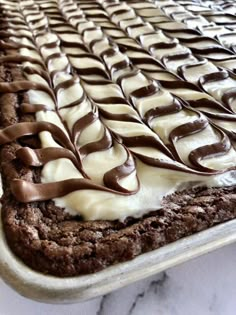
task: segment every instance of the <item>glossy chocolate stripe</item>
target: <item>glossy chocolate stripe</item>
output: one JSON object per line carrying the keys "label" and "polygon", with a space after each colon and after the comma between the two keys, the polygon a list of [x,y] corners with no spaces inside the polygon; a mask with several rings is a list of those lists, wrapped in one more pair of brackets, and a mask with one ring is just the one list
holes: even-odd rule
{"label": "glossy chocolate stripe", "polygon": [[[205,55],[211,54],[214,53],[222,53],[226,54],[230,56],[233,56],[233,52],[228,49],[221,47],[216,46],[212,46],[210,47],[191,47],[192,52],[196,54]],[[211,56],[207,57],[209,58]]]}
{"label": "glossy chocolate stripe", "polygon": [[40,90],[45,92],[49,94],[55,102],[55,97],[51,89],[46,86],[46,85],[39,83],[28,81],[15,81],[10,83],[2,82],[0,84],[0,93],[13,93],[22,91],[35,90]]}
{"label": "glossy chocolate stripe", "polygon": [[231,144],[229,140],[225,134],[219,129],[219,131],[221,135],[221,141],[217,143],[212,144],[203,146],[196,149],[192,151],[189,155],[189,160],[200,169],[204,171],[210,172],[215,170],[213,170],[200,164],[201,160],[213,157],[221,156],[223,155],[231,149]]}
{"label": "glossy chocolate stripe", "polygon": [[201,91],[197,86],[190,82],[184,81],[179,81],[181,80],[175,81],[170,81],[160,80],[161,84],[164,88],[173,90],[174,91],[176,89],[190,89],[194,91],[200,92]]}
{"label": "glossy chocolate stripe", "polygon": [[16,151],[16,157],[20,159],[25,165],[39,167],[53,160],[64,158],[71,160],[72,163],[79,169],[80,169],[80,165],[78,165],[78,162],[76,156],[70,150],[63,148],[57,148],[51,147],[39,149],[34,149],[34,150],[28,147],[24,147]]}
{"label": "glossy chocolate stripe", "polygon": [[218,47],[219,43],[216,39],[206,36],[198,34],[200,36],[197,36],[189,38],[181,38],[181,42],[186,43],[200,43],[204,41],[212,42],[214,44],[212,45],[217,45]]}
{"label": "glossy chocolate stripe", "polygon": [[136,193],[129,190],[127,193],[123,192],[118,192],[114,190],[107,188],[103,186],[94,184],[92,181],[85,179],[70,179],[62,181],[42,184],[37,184],[20,179],[16,179],[11,182],[11,190],[13,194],[17,200],[24,203],[38,201],[43,201],[50,200],[54,198],[62,197],[75,191],[82,190],[95,190],[113,193],[113,194],[128,195]]}
{"label": "glossy chocolate stripe", "polygon": [[33,50],[35,50],[31,47],[33,46],[23,44],[17,43],[14,42],[9,40],[8,42],[4,42],[3,40],[0,40],[0,48],[5,50],[6,49],[12,50],[13,48],[13,50],[24,47],[25,48]]}
{"label": "glossy chocolate stripe", "polygon": [[75,146],[78,143],[80,135],[83,130],[94,122],[98,119],[98,112],[96,108],[93,108],[94,112],[90,112],[79,119],[76,122],[73,126],[72,135]]}
{"label": "glossy chocolate stripe", "polygon": [[[58,83],[54,89],[55,93],[57,94],[61,91],[59,90],[64,90],[74,86],[75,84],[80,82],[78,77],[74,77],[70,79],[59,83],[59,85]],[[75,100],[79,103],[81,101],[77,100]],[[82,99],[84,98],[82,95]]]}
{"label": "glossy chocolate stripe", "polygon": [[107,150],[112,147],[113,143],[113,140],[111,135],[106,127],[104,127],[104,132],[103,137],[95,142],[89,143],[83,146],[79,149],[79,151],[83,158],[89,154],[96,152]]}
{"label": "glossy chocolate stripe", "polygon": [[128,68],[126,67],[130,65],[128,64],[130,64],[128,60],[123,60],[123,61],[113,64],[111,68],[111,71],[119,71],[123,69]]}
{"label": "glossy chocolate stripe", "polygon": [[179,163],[172,163],[172,160],[171,162],[166,160],[154,159],[148,156],[138,153],[134,152],[133,154],[136,156],[144,163],[151,166],[161,168],[183,172],[185,172],[191,174],[197,174],[205,176],[210,175],[210,174],[206,172],[202,172],[201,170],[197,169],[196,170],[192,168],[185,167]]}
{"label": "glossy chocolate stripe", "polygon": [[63,57],[65,57],[67,56],[63,53],[54,53],[50,55],[46,58],[45,62],[47,65],[48,67],[53,60],[54,59],[59,59]]}
{"label": "glossy chocolate stripe", "polygon": [[25,73],[29,75],[38,75],[43,78],[47,82],[50,87],[52,86],[52,84],[50,76],[47,71],[39,69],[34,68],[36,67],[24,66],[23,69],[24,73]]}
{"label": "glossy chocolate stripe", "polygon": [[6,144],[11,142],[24,136],[32,135],[36,135],[41,132],[44,131],[49,131],[56,140],[63,145],[68,149],[74,152],[74,148],[71,143],[67,136],[65,134],[59,127],[54,124],[47,122],[39,121],[37,122],[24,122],[9,126],[2,130],[0,130],[0,145]]}
{"label": "glossy chocolate stripe", "polygon": [[[102,104],[123,104],[128,105],[128,101],[121,97],[112,97],[98,98],[94,97],[93,100],[99,104],[99,103]],[[87,81],[88,84],[91,84],[91,81]],[[97,83],[95,82],[94,82],[95,84]]]}
{"label": "glossy chocolate stripe", "polygon": [[45,67],[43,63],[39,60],[35,58],[32,58],[28,56],[22,56],[18,54],[13,54],[15,55],[3,56],[5,57],[0,57],[0,63],[8,63],[6,62],[13,63],[18,63],[29,62],[33,64],[37,64],[41,66],[41,67],[45,69]]}
{"label": "glossy chocolate stripe", "polygon": [[187,69],[190,69],[194,67],[203,65],[207,64],[208,60],[205,58],[199,57],[197,62],[196,63],[183,65],[178,68],[178,73],[186,80],[187,80],[186,77],[185,73]]}
{"label": "glossy chocolate stripe", "polygon": [[[13,34],[9,33],[6,31],[0,31],[0,38],[7,38],[11,37],[22,38],[22,35],[20,34],[15,33]],[[32,41],[32,38],[30,36],[26,35],[24,35],[24,38],[26,38],[30,41]]]}
{"label": "glossy chocolate stripe", "polygon": [[207,127],[209,123],[205,117],[203,117],[203,114],[199,113],[199,118],[191,122],[186,123],[179,126],[173,129],[169,135],[169,138],[171,141],[173,143],[184,137],[197,133],[201,131]]}
{"label": "glossy chocolate stripe", "polygon": [[77,71],[78,74],[83,76],[84,75],[91,75],[91,76],[95,74],[98,75],[102,76],[104,79],[108,79],[109,78],[106,72],[102,69],[100,69],[96,67],[84,68],[84,69],[74,66],[74,67]]}
{"label": "glossy chocolate stripe", "polygon": [[[64,39],[60,38],[61,45],[66,48],[76,48],[86,51],[84,52],[89,52],[88,48],[84,45],[80,43],[74,42],[75,43],[67,41]],[[72,52],[68,52],[67,55],[69,56],[73,56],[73,53]],[[77,35],[77,32],[74,33]]]}
{"label": "glossy chocolate stripe", "polygon": [[233,109],[232,104],[236,99],[236,86],[235,88],[227,89],[229,90],[225,91],[222,97],[222,100],[227,107],[228,105],[228,108],[234,112],[235,112],[235,109]]}
{"label": "glossy chocolate stripe", "polygon": [[34,105],[26,103],[22,103],[24,104],[21,104],[20,109],[22,113],[35,113],[42,110],[45,111],[49,110],[46,105],[40,104]]}
{"label": "glossy chocolate stripe", "polygon": [[[57,40],[47,43],[47,42],[43,44],[40,46],[40,50],[45,49],[51,49],[55,48],[60,45],[60,41],[58,38]],[[35,36],[37,40],[37,37],[41,37],[43,35],[39,34],[41,35],[36,36],[38,35]]]}
{"label": "glossy chocolate stripe", "polygon": [[165,105],[160,107],[155,107],[147,111],[144,116],[144,120],[148,122],[149,123],[155,118],[162,116],[171,114],[179,112],[182,108],[182,106],[180,102],[176,99],[175,98],[173,103],[169,105]]}
{"label": "glossy chocolate stripe", "polygon": [[155,83],[153,81],[150,85],[142,87],[138,89],[137,89],[131,93],[131,97],[138,98],[147,97],[155,94],[159,89],[158,85]]}
{"label": "glossy chocolate stripe", "polygon": [[[196,100],[189,100],[188,103],[191,106],[189,107],[196,108],[201,107],[206,107],[206,109],[215,109],[219,110],[221,114],[224,113],[232,114],[232,111],[225,107],[220,103],[216,101],[204,98]],[[210,112],[209,114],[211,114]]]}
{"label": "glossy chocolate stripe", "polygon": [[167,147],[160,141],[158,139],[151,136],[137,135],[139,136],[128,137],[122,136],[123,143],[127,146],[131,148],[134,147],[150,147],[155,148],[159,150],[168,156],[168,157],[173,158],[172,154],[171,153]]}
{"label": "glossy chocolate stripe", "polygon": [[171,41],[171,42],[166,43],[162,42],[158,43],[155,43],[149,46],[149,50],[152,50],[157,49],[155,50],[162,49],[171,49],[176,47],[178,43],[176,41],[172,40]]}
{"label": "glossy chocolate stripe", "polygon": [[130,122],[141,123],[141,121],[137,116],[129,114],[121,113],[123,114],[118,114],[112,113],[101,108],[100,107],[99,111],[104,118],[107,119],[117,121],[123,121]]}
{"label": "glossy chocolate stripe", "polygon": [[189,52],[183,51],[185,52],[178,52],[172,55],[171,54],[171,53],[164,56],[162,59],[163,64],[166,65],[169,63],[167,62],[173,61],[171,62],[180,60],[185,61],[183,60],[190,58],[188,57],[192,57],[192,54]]}
{"label": "glossy chocolate stripe", "polygon": [[[127,158],[124,164],[123,164],[112,169],[106,173],[105,174],[103,178],[104,184],[114,190],[125,193],[128,193],[129,190],[126,189],[119,184],[119,180],[133,173],[136,169],[135,164],[130,152],[127,150]],[[136,193],[139,190],[140,184],[138,179],[138,184],[136,189]]]}

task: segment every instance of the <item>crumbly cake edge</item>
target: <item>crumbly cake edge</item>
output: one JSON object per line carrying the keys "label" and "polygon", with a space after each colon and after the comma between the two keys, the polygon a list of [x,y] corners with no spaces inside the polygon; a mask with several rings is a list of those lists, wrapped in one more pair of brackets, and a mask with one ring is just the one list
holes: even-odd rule
{"label": "crumbly cake edge", "polygon": [[[2,200],[2,218],[7,241],[12,251],[28,266],[44,274],[50,274],[61,277],[65,277],[96,272],[116,263],[130,260],[143,253],[153,250],[184,237],[206,229],[216,224],[221,223],[236,217],[236,187],[208,189],[204,188],[193,189],[168,196],[163,200],[163,208],[147,215],[140,219],[128,218],[125,222],[111,221],[82,221],[80,217],[73,217],[64,210],[55,206],[52,201],[23,204],[16,201],[10,192],[9,185],[12,178],[19,177],[26,179],[40,181],[40,170],[27,168],[15,159],[15,152],[20,146],[19,141],[2,146],[1,151],[1,169],[3,177],[4,193]],[[5,127],[20,121],[33,121],[33,115],[20,115],[19,105],[27,98],[26,94],[19,94],[9,93],[0,96],[1,110],[1,125]],[[21,77],[21,70],[10,65],[0,68],[1,80],[6,81]],[[35,145],[36,137],[30,137],[21,142],[24,145],[31,144]]]}

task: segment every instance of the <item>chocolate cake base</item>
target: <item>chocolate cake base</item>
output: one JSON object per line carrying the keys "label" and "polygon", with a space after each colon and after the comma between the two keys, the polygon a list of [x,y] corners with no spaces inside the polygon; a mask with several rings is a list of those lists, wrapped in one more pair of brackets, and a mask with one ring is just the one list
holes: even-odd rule
{"label": "chocolate cake base", "polygon": [[[140,219],[127,218],[125,222],[111,221],[83,221],[81,217],[74,217],[70,215],[63,209],[56,207],[52,201],[23,204],[16,201],[10,191],[10,181],[14,178],[26,179],[29,181],[40,182],[40,168],[26,168],[15,156],[16,150],[25,145],[37,148],[38,142],[38,137],[25,137],[24,139],[1,147],[1,171],[3,179],[4,194],[2,198],[2,218],[8,244],[16,255],[22,259],[28,266],[45,274],[50,274],[62,277],[66,277],[95,272],[113,264],[129,260],[143,253],[160,247],[179,239],[236,217],[236,187],[207,189],[201,188],[180,192],[167,197],[163,201],[163,208],[147,215]],[[27,100],[26,94],[7,93],[0,95],[0,121],[3,128],[20,121],[34,121],[34,115],[23,115],[20,111],[20,104]],[[0,67],[0,80],[7,82],[22,78],[21,70],[10,64]]]}
{"label": "chocolate cake base", "polygon": [[163,209],[152,213],[140,220],[128,219],[123,223],[108,221],[84,221],[68,216],[65,211],[56,207],[52,202],[31,203],[26,206],[14,202],[10,196],[3,199],[3,219],[6,236],[11,249],[29,266],[41,272],[63,277],[95,272],[115,263],[129,260],[142,253],[158,248],[181,238],[236,217],[236,187],[227,189],[203,189],[196,191],[190,191],[172,195],[164,200]]}

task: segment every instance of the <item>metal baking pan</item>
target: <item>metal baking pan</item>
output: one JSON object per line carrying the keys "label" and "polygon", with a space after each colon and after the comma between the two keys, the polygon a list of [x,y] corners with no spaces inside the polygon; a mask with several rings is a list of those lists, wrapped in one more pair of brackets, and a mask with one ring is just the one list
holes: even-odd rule
{"label": "metal baking pan", "polygon": [[164,270],[188,260],[206,253],[236,241],[236,219],[235,219],[187,237],[155,250],[141,255],[130,261],[122,263],[109,267],[102,271],[93,274],[67,278],[59,278],[41,274],[32,270],[21,262],[10,250],[6,242],[1,221],[0,222],[0,274],[3,280],[22,295],[28,298],[39,301],[49,303],[70,303],[87,300],[103,294],[107,293]]}

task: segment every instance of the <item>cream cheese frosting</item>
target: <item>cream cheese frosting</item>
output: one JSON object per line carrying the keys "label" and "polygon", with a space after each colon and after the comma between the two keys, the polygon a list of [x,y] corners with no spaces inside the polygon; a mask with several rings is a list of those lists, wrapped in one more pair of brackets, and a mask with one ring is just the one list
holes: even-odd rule
{"label": "cream cheese frosting", "polygon": [[[0,84],[0,92],[27,90],[29,102],[35,109],[36,125],[18,126],[23,136],[26,129],[39,134],[41,142],[41,152],[24,151],[32,164],[42,166],[41,184],[27,183],[17,180],[13,184],[13,193],[22,202],[52,198],[57,205],[74,215],[79,214],[88,220],[123,220],[130,216],[139,217],[148,212],[160,208],[163,197],[178,190],[201,185],[211,187],[234,185],[236,181],[236,154],[234,146],[234,138],[236,123],[234,90],[236,86],[234,74],[230,72],[228,67],[218,68],[218,62],[227,63],[234,55],[210,38],[195,34],[191,37],[187,26],[180,21],[170,20],[171,13],[181,11],[182,7],[173,10],[148,2],[93,1],[88,5],[83,1],[35,1],[31,0],[15,2],[4,0],[1,6],[8,20],[8,31],[10,35],[2,42],[12,44],[19,58],[26,81],[15,84]],[[11,140],[9,129],[1,131],[0,142],[5,143]],[[200,47],[200,55],[194,51]],[[175,38],[176,30],[180,34]]]}

